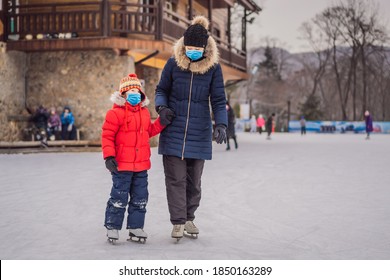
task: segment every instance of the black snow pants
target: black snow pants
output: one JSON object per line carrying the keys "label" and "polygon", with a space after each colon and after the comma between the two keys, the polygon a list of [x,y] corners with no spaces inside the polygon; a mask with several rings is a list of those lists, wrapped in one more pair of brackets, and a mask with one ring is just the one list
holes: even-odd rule
{"label": "black snow pants", "polygon": [[183,224],[187,221],[192,221],[195,217],[194,213],[198,209],[201,198],[201,178],[205,161],[201,159],[182,159],[178,157],[163,155],[163,160],[168,206],[170,214],[170,220],[172,224]]}

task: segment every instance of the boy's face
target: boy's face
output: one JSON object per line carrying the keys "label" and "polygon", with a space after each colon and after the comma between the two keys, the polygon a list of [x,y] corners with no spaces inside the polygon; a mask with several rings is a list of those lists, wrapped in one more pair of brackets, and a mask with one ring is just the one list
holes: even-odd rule
{"label": "boy's face", "polygon": [[137,88],[133,88],[129,90],[125,93],[126,97],[130,94],[139,93],[140,93],[138,89]]}

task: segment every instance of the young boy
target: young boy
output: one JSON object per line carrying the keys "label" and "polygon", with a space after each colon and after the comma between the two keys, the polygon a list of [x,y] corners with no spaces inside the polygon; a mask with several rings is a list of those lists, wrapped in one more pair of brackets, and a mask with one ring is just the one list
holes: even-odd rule
{"label": "young boy", "polygon": [[[107,169],[111,172],[113,184],[109,199],[107,203],[104,226],[107,228],[107,236],[110,242],[119,239],[119,231],[122,227],[125,211],[128,203],[127,229],[129,229],[130,240],[137,241],[144,243],[148,235],[143,231],[148,194],[147,170],[151,168],[149,138],[158,134],[163,130],[164,126],[160,123],[159,117],[154,123],[151,123],[150,114],[147,108],[147,99],[145,95],[142,91],[140,82],[135,74],[130,74],[120,81],[120,89],[111,96],[111,100],[114,104],[112,109],[108,111],[102,129],[102,145],[103,155]],[[130,201],[127,200],[130,195]]]}

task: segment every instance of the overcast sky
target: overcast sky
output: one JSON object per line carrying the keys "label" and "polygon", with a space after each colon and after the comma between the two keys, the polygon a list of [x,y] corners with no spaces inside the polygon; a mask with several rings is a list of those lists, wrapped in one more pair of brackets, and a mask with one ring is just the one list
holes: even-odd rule
{"label": "overcast sky", "polygon": [[[298,30],[302,23],[312,18],[334,2],[335,4],[335,0],[254,0],[263,10],[256,19],[252,25],[249,25],[248,36],[248,49],[258,46],[261,42],[261,38],[268,37],[276,38],[287,45],[284,47],[291,52],[298,52],[310,50],[306,45],[306,43],[298,38],[300,35]],[[383,23],[386,23],[387,29],[390,30],[390,0],[375,0],[380,6],[380,11]]]}

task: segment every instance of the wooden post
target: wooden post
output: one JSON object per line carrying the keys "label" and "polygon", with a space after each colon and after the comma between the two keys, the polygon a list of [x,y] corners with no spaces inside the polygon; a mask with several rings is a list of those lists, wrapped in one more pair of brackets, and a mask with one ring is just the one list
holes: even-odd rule
{"label": "wooden post", "polygon": [[287,117],[287,127],[286,131],[289,132],[289,127],[290,117],[291,111],[290,113],[291,102],[289,99],[287,102],[288,109],[287,107],[288,111],[287,109],[288,112],[286,113],[288,114]]}
{"label": "wooden post", "polygon": [[188,19],[191,21],[193,18],[193,0],[188,0],[189,8]]}
{"label": "wooden post", "polygon": [[208,3],[208,16],[210,23],[210,34],[213,35],[213,25],[212,14],[213,0],[209,0]]}
{"label": "wooden post", "polygon": [[231,39],[231,16],[232,16],[231,12],[231,8],[232,7],[228,6],[228,14],[227,31],[228,42],[229,56],[229,60],[230,64],[232,62],[232,58]]}
{"label": "wooden post", "polygon": [[8,39],[9,31],[9,24],[8,5],[8,1],[6,0],[2,0],[3,6],[2,14],[3,30],[3,41],[5,41],[5,43]]}
{"label": "wooden post", "polygon": [[1,0],[2,2],[2,10],[0,10],[0,19],[3,25],[3,33],[0,38],[0,41],[4,41],[4,43],[7,39],[8,27],[7,21],[8,23],[7,14],[7,1],[5,0]]}
{"label": "wooden post", "polygon": [[246,54],[246,32],[247,16],[247,11],[248,10],[244,9],[244,15],[242,19],[242,49]]}
{"label": "wooden post", "polygon": [[164,11],[165,1],[161,0],[162,1],[158,1],[157,11],[156,18],[157,18],[156,25],[156,40],[162,40],[163,36],[163,25]]}
{"label": "wooden post", "polygon": [[101,5],[101,25],[102,35],[103,37],[107,37],[109,34],[110,19],[108,11],[109,7],[109,5],[108,0],[102,0]]}

